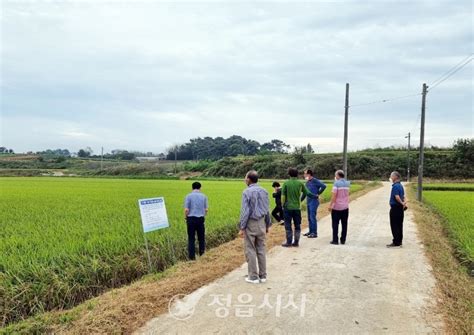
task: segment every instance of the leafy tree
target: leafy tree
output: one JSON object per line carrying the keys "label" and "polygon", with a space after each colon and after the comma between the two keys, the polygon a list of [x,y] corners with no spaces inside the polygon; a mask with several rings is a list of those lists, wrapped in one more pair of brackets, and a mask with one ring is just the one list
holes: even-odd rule
{"label": "leafy tree", "polygon": [[90,154],[90,152],[83,149],[80,149],[78,152],[78,157],[79,157],[83,158],[90,157],[91,152]]}
{"label": "leafy tree", "polygon": [[307,149],[306,146],[302,146],[300,147],[296,146],[292,154],[294,165],[298,165],[305,164],[306,162],[304,155],[305,154]]}
{"label": "leafy tree", "polygon": [[262,144],[261,149],[263,151],[268,151],[278,153],[286,153],[290,146],[282,141],[277,139],[274,139],[269,142]]}
{"label": "leafy tree", "polygon": [[458,139],[454,144],[453,148],[455,152],[455,155],[458,161],[463,162],[469,162],[474,163],[474,139]]}

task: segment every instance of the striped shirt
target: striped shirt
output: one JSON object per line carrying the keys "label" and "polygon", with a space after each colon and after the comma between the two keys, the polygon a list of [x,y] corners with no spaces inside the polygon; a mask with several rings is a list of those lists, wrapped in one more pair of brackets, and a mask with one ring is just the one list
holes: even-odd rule
{"label": "striped shirt", "polygon": [[271,226],[271,221],[269,213],[269,196],[267,191],[263,188],[256,184],[250,184],[248,188],[243,191],[242,198],[242,203],[240,219],[240,230],[246,229],[248,221],[251,219],[254,220],[259,220],[265,216],[265,222],[267,227]]}
{"label": "striped shirt", "polygon": [[334,210],[344,210],[349,208],[349,196],[350,182],[343,178],[342,179],[336,180],[334,183],[332,191],[333,195],[335,192],[336,196],[336,199],[334,204],[333,207]]}

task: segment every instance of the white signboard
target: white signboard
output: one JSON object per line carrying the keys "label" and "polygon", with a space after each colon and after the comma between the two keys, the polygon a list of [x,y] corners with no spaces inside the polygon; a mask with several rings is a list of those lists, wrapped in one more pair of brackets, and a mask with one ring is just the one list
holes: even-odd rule
{"label": "white signboard", "polygon": [[142,221],[143,229],[145,233],[160,229],[169,227],[169,224],[165,204],[164,197],[158,197],[156,198],[142,199],[138,200],[140,211]]}

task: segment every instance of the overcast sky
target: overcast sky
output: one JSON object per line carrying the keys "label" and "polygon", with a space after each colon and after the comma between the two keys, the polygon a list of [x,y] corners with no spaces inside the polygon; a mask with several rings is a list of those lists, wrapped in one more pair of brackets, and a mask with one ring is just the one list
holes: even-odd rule
{"label": "overcast sky", "polygon": [[[310,3],[254,2],[224,2],[92,1],[1,1],[1,144],[20,152],[53,148],[67,148],[73,151],[89,146],[96,152],[120,149],[160,152],[173,143],[182,143],[194,137],[240,135],[263,142],[278,138],[292,145],[311,143],[317,152],[342,151],[345,82],[350,83],[350,104],[359,104],[388,98],[420,93],[423,81],[429,84],[473,52],[472,1],[373,1],[315,1]],[[414,144],[418,144],[421,97],[415,96],[408,99],[350,108],[349,149],[405,144],[405,134],[412,131]],[[473,137],[472,62],[427,95],[426,140],[429,144],[447,146],[460,137]]]}

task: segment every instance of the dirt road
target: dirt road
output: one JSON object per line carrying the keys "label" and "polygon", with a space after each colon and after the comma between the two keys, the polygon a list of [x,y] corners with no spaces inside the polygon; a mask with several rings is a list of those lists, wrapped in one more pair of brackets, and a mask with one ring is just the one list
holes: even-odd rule
{"label": "dirt road", "polygon": [[409,210],[406,215],[404,234],[404,246],[400,249],[387,249],[385,245],[392,242],[388,218],[388,200],[391,184],[385,183],[383,187],[373,191],[351,202],[347,245],[330,246],[331,226],[329,215],[319,222],[319,239],[303,239],[299,248],[288,249],[277,247],[268,253],[268,282],[260,284],[245,283],[246,264],[213,283],[185,297],[180,297],[171,304],[170,312],[154,319],[136,333],[141,334],[350,334],[402,334],[441,333],[443,329],[442,318],[434,313],[435,300],[433,291],[435,282],[423,252],[423,247],[416,235],[416,228]]}

